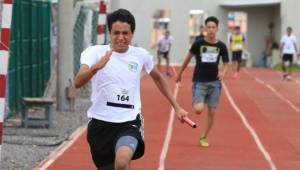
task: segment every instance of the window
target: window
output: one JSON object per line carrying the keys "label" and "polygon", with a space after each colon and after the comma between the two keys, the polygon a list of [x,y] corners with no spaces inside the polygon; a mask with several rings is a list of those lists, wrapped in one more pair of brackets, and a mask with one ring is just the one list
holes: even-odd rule
{"label": "window", "polygon": [[156,10],[153,15],[153,29],[151,35],[151,44],[155,44],[165,31],[165,30],[169,29],[170,21],[170,14],[171,14],[170,10],[159,9],[161,10]]}

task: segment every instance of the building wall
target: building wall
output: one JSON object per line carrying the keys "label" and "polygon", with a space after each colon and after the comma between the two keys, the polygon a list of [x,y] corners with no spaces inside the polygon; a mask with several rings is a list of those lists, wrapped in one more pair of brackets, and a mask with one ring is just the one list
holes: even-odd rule
{"label": "building wall", "polygon": [[236,10],[246,12],[248,17],[247,38],[247,48],[251,54],[251,55],[253,59],[253,65],[258,65],[261,58],[262,58],[262,54],[265,48],[265,38],[270,35],[270,32],[268,26],[270,22],[274,22],[274,33],[275,39],[277,42],[281,35],[277,35],[280,28],[280,22],[278,23],[279,18],[278,17],[280,16],[276,16],[276,12],[279,10],[279,6],[263,6],[261,7],[248,7],[238,8],[228,9],[228,11],[232,10]]}
{"label": "building wall", "polygon": [[220,0],[201,0],[203,1],[187,0],[184,1],[180,0],[153,0],[149,1],[133,0],[114,0],[111,4],[112,10],[120,8],[125,8],[131,11],[134,15],[136,19],[136,30],[133,42],[147,49],[155,56],[155,51],[150,49],[150,37],[153,26],[152,16],[154,12],[159,9],[171,10],[171,20],[169,28],[174,39],[174,43],[171,52],[171,62],[180,63],[182,62],[189,48],[188,39],[188,31],[189,11],[192,9],[201,9],[207,12],[208,16],[212,15],[217,16],[220,20],[219,31],[218,35],[219,39],[225,42],[227,41],[227,16],[228,12],[234,10],[247,12],[248,16],[248,49],[253,57],[253,63],[257,64],[262,56],[262,53],[265,47],[265,36],[269,34],[268,24],[273,21],[274,25],[274,32],[275,40],[279,42],[282,32],[288,24],[294,27],[295,33],[300,38],[300,24],[295,22],[297,18],[295,12],[300,5],[300,1],[296,0],[283,0],[282,5],[241,7],[230,8],[219,6]]}
{"label": "building wall", "polygon": [[[226,21],[227,15],[224,10],[218,6],[218,0],[203,1],[185,0],[186,1],[178,0],[153,0],[149,1],[133,0],[117,0],[112,0],[114,1],[111,6],[113,10],[120,8],[125,8],[129,10],[134,14],[136,21],[136,31],[134,37],[134,42],[150,51],[155,56],[155,51],[150,49],[150,37],[153,25],[152,16],[155,11],[159,9],[165,9],[171,11],[171,17],[170,28],[171,34],[174,39],[174,43],[171,50],[172,62],[182,62],[189,48],[188,30],[189,12],[192,9],[201,9],[206,11],[210,15],[214,15],[220,18],[220,28],[226,28]],[[221,40],[226,40],[226,29],[220,29],[219,34]]]}
{"label": "building wall", "polygon": [[291,26],[293,29],[293,31],[296,36],[298,41],[298,45],[299,45],[300,35],[300,30],[299,13],[300,1],[298,0],[282,0],[281,11],[281,15],[282,25],[281,32],[283,35],[286,31],[287,26]]}

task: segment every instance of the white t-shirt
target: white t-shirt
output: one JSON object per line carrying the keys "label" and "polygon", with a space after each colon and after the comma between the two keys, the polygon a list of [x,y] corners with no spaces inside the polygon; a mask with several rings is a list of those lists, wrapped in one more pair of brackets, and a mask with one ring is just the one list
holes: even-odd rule
{"label": "white t-shirt", "polygon": [[170,50],[172,42],[172,38],[170,35],[167,39],[165,36],[161,36],[158,42],[158,51],[163,52],[168,52]]}
{"label": "white t-shirt", "polygon": [[296,50],[294,44],[298,43],[297,42],[295,35],[289,35],[291,36],[285,35],[281,38],[281,44],[285,44],[283,46],[283,54],[292,54],[296,53]]}
{"label": "white t-shirt", "polygon": [[[111,57],[107,64],[92,77],[92,91],[91,98],[92,104],[90,108],[88,109],[87,114],[89,118],[93,118],[105,121],[118,123],[133,120],[136,118],[137,114],[141,113],[140,86],[140,75],[142,70],[144,70],[149,74],[154,67],[153,58],[145,49],[139,47],[129,46],[129,49],[124,53],[113,52]],[[90,67],[97,63],[106,51],[110,50],[110,45],[96,45],[88,48],[81,53],[81,64],[85,64]]]}

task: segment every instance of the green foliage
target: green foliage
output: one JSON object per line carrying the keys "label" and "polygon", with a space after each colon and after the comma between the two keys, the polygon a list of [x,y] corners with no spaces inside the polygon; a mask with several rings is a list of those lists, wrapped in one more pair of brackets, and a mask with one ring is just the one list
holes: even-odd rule
{"label": "green foliage", "polygon": [[[300,72],[300,66],[299,65],[293,64],[292,71],[295,72]],[[273,70],[280,71],[282,71],[281,63],[278,64],[273,67]]]}

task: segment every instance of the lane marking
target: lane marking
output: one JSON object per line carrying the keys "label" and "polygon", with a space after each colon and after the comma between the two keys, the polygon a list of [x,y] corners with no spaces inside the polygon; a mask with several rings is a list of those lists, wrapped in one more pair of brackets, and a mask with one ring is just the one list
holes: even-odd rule
{"label": "lane marking", "polygon": [[87,125],[88,124],[85,124],[77,129],[76,131],[71,134],[69,138],[70,140],[64,142],[58,147],[53,151],[50,154],[50,155],[45,158],[39,165],[32,169],[35,170],[47,170],[49,166],[63,154],[67,149],[71,147],[74,142],[85,132]]}
{"label": "lane marking", "polygon": [[248,130],[252,136],[258,148],[263,155],[264,157],[267,161],[271,169],[272,170],[277,170],[275,163],[273,162],[271,157],[267,150],[265,148],[257,134],[254,129],[253,129],[244,115],[245,115],[239,108],[234,101],[231,95],[228,90],[227,86],[226,86],[225,82],[222,82],[222,84],[224,88],[225,93],[230,103],[235,110],[236,112],[239,116],[245,126]]}
{"label": "lane marking", "polygon": [[253,75],[248,72],[250,71],[248,71],[245,69],[244,69],[246,73],[250,76],[254,77],[254,78],[256,81],[257,82],[262,85],[269,89],[270,90],[277,96],[282,100],[288,104],[291,108],[295,110],[295,111],[300,113],[300,109],[294,104],[289,100],[278,92],[274,87],[264,81]]}
{"label": "lane marking", "polygon": [[[175,115],[175,112],[172,106],[171,108],[167,129],[165,137],[164,142],[160,156],[159,165],[158,170],[164,170],[165,166],[165,161],[169,147],[170,142],[171,140],[173,128],[173,124]],[[179,90],[179,84],[177,83],[174,92],[174,96],[176,100]]]}
{"label": "lane marking", "polygon": [[283,96],[274,88],[270,85],[266,83],[262,80],[258,78],[255,78],[256,82],[257,82],[263,85],[269,89],[277,96],[282,100],[286,102],[291,108],[298,112],[300,112],[300,109],[296,106],[289,100]]}

